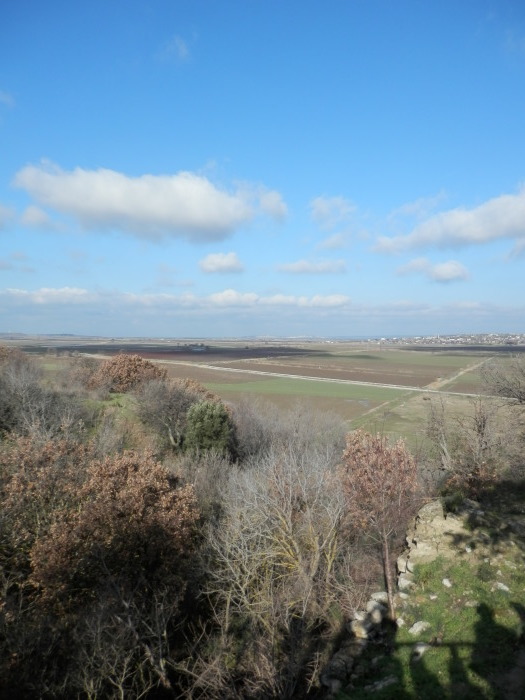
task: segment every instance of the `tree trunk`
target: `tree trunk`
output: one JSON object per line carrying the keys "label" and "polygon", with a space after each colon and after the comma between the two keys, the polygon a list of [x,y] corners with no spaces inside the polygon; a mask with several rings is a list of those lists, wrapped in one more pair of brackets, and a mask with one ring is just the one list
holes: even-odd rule
{"label": "tree trunk", "polygon": [[387,535],[382,537],[382,551],[383,567],[388,599],[389,615],[391,620],[395,622],[396,616],[394,598],[394,588],[392,572],[392,568],[390,560],[389,544]]}

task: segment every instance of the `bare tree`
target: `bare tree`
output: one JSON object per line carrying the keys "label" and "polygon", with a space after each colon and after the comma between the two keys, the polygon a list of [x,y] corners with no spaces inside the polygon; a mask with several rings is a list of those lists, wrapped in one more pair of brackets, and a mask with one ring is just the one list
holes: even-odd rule
{"label": "bare tree", "polygon": [[[209,575],[207,591],[219,631],[214,646],[219,655],[199,666],[207,687],[207,697],[225,697],[229,681],[242,678],[241,696],[252,697],[265,693],[272,697],[290,697],[317,682],[318,662],[329,637],[320,634],[321,629],[327,630],[334,621],[331,617],[337,608],[340,612],[341,572],[345,575],[346,595],[352,588],[352,579],[347,576],[353,553],[352,540],[341,537],[341,522],[344,506],[339,485],[333,477],[332,463],[325,451],[298,454],[292,449],[277,448],[242,469],[232,468],[229,481],[223,491],[223,517],[209,532]],[[215,668],[217,686],[211,696],[210,668]],[[239,657],[234,649],[241,649]]]}
{"label": "bare tree", "polygon": [[390,446],[384,436],[370,434],[360,430],[349,433],[341,464],[338,470],[346,500],[346,507],[353,527],[360,528],[380,543],[382,561],[388,596],[390,617],[395,619],[392,547],[395,538],[404,532],[409,519],[414,514],[418,501],[419,483],[416,463],[401,440]]}
{"label": "bare tree", "polygon": [[459,407],[445,406],[443,400],[431,402],[427,424],[427,436],[430,440],[431,450],[436,448],[439,456],[440,488],[447,490],[452,487],[467,496],[476,497],[489,484],[505,471],[505,463],[511,461],[511,455],[516,442],[516,428],[515,421],[509,421],[509,409],[495,399],[480,396],[473,399],[464,400]]}
{"label": "bare tree", "polygon": [[298,454],[321,449],[337,461],[344,447],[348,425],[338,414],[315,410],[311,405],[303,401],[298,401],[288,410],[280,409],[270,402],[249,399],[242,401],[232,407],[233,418],[237,428],[238,449],[241,459],[264,455],[268,451],[276,448],[291,449]]}
{"label": "bare tree", "polygon": [[483,366],[482,371],[482,375],[490,391],[494,395],[511,399],[521,404],[525,404],[525,354],[515,355],[509,358],[494,358],[486,362]]}
{"label": "bare tree", "polygon": [[21,352],[7,353],[0,365],[0,431],[7,432],[11,431],[31,436],[38,440],[43,441],[58,437],[71,437],[80,435],[91,418],[88,411],[75,394],[65,391],[59,392],[43,384],[41,368],[32,360]]}

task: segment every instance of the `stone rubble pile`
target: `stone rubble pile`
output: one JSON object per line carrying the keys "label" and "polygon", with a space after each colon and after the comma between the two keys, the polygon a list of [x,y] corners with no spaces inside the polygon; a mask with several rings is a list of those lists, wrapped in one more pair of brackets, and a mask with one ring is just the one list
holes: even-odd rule
{"label": "stone rubble pile", "polygon": [[[437,500],[428,503],[421,508],[408,531],[406,539],[407,548],[397,560],[398,582],[398,591],[395,602],[397,607],[403,606],[413,585],[414,572],[417,565],[434,561],[438,557],[450,558],[458,556],[457,541],[468,542],[473,533],[466,528],[464,518],[453,514],[445,514],[441,501]],[[364,609],[355,613],[353,618],[346,626],[348,636],[322,672],[320,681],[332,696],[342,689],[351,690],[352,683],[360,674],[359,660],[368,644],[373,643],[375,648],[387,652],[390,642],[395,636],[395,629],[403,625],[405,621],[400,617],[393,623],[388,617],[388,598],[386,592],[382,591],[372,594]],[[416,637],[430,626],[426,621],[417,621],[408,632]],[[396,678],[383,678],[369,686],[368,690],[378,690],[394,682]],[[413,653],[414,659],[420,658],[430,646],[417,641],[414,646]],[[474,502],[467,502],[464,509],[471,513],[483,515]]]}

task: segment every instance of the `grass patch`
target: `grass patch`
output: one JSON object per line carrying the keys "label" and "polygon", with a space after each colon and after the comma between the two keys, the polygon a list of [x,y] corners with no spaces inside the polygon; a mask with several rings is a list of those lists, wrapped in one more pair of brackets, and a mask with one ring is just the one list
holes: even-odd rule
{"label": "grass patch", "polygon": [[353,400],[386,401],[403,396],[406,392],[401,389],[393,389],[322,381],[280,378],[266,380],[232,383],[206,383],[206,387],[210,390],[218,393],[231,392],[250,394],[324,397]]}
{"label": "grass patch", "polygon": [[[440,700],[447,698],[475,699],[522,698],[521,690],[512,695],[513,673],[521,668],[525,684],[525,669],[520,667],[524,652],[523,631],[525,620],[525,571],[520,547],[509,543],[508,547],[491,556],[467,554],[452,560],[439,559],[427,565],[420,565],[415,572],[414,586],[407,601],[397,612],[404,622],[391,642],[391,654],[371,644],[360,664],[367,669],[349,694],[343,692],[338,695],[339,700],[366,698],[397,700],[401,698]],[[408,631],[416,621],[429,622],[429,628],[416,637]],[[418,661],[413,654],[418,641],[430,645]],[[382,688],[376,685],[380,679],[390,679],[390,684]],[[444,585],[443,580],[448,580],[451,586]]]}

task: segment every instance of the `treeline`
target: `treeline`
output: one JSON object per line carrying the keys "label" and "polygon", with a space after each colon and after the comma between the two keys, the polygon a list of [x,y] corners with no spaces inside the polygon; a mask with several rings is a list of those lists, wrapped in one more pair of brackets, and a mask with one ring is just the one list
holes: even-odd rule
{"label": "treeline", "polygon": [[[232,408],[194,381],[169,379],[163,369],[137,356],[120,354],[105,362],[79,357],[50,383],[35,362],[19,351],[0,347],[0,686],[5,698],[301,698],[322,696],[321,676],[340,635],[372,587],[387,587],[391,619],[395,619],[395,562],[409,518],[432,491],[473,495],[517,463],[510,440],[504,440],[491,410],[479,401],[460,420],[446,415],[442,405],[433,404],[427,425],[426,452],[416,461],[402,442],[391,444],[382,436],[353,431],[337,416],[315,413],[302,404],[287,413],[253,401]],[[521,434],[515,426],[513,445]]]}

